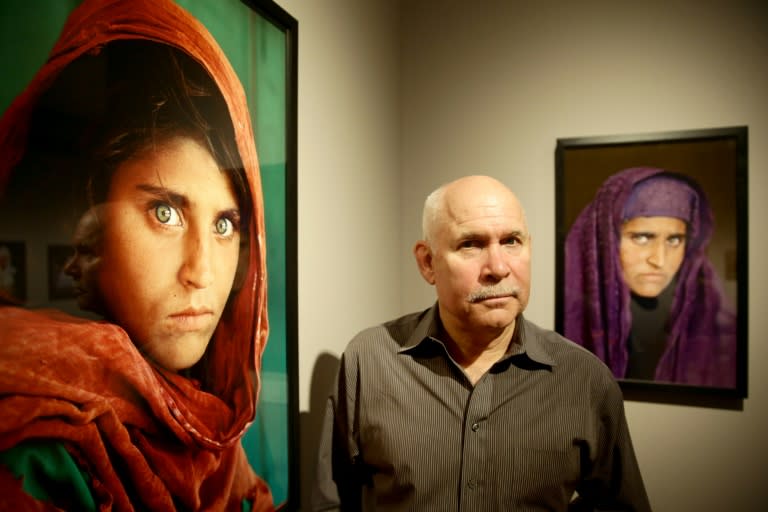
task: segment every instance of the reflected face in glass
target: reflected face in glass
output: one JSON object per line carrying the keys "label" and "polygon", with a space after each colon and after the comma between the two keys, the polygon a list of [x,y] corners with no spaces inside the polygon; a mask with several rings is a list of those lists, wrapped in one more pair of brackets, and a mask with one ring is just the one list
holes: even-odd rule
{"label": "reflected face in glass", "polygon": [[98,269],[101,259],[102,225],[97,213],[97,208],[91,208],[83,215],[77,225],[73,237],[74,253],[66,263],[64,267],[64,272],[75,280],[75,289],[78,305],[81,309],[100,312],[103,305],[101,296],[98,289]]}
{"label": "reflected face in glass", "polygon": [[639,296],[650,298],[658,296],[670,283],[679,269],[684,259],[686,242],[686,225],[684,221],[671,217],[636,217],[625,222],[621,227],[620,256],[623,278],[632,292]]}
{"label": "reflected face in glass", "polygon": [[99,282],[112,320],[123,327],[146,356],[165,368],[173,371],[189,368],[202,357],[227,303],[238,262],[240,231],[240,212],[229,178],[218,166],[208,150],[191,138],[176,137],[123,163],[117,169],[111,181],[105,213],[105,229]]}

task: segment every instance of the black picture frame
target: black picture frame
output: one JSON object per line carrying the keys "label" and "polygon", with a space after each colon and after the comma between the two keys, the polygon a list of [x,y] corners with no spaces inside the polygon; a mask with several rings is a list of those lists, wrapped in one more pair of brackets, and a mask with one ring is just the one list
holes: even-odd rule
{"label": "black picture frame", "polygon": [[[298,83],[298,21],[273,0],[240,0],[283,36],[284,54],[283,127],[284,153],[282,185],[283,197],[282,211],[269,211],[270,192],[264,182],[268,250],[270,246],[280,247],[272,260],[268,257],[268,273],[273,272],[275,256],[281,259],[282,275],[278,279],[282,291],[278,291],[271,282],[269,287],[268,302],[270,313],[270,332],[266,351],[277,348],[285,353],[285,377],[287,384],[286,432],[285,459],[288,467],[281,468],[287,472],[287,493],[284,498],[275,495],[276,508],[283,511],[300,511],[299,458],[298,341],[298,281],[297,260],[298,254],[297,215]],[[244,443],[247,451],[253,440],[261,451],[267,449],[270,441],[264,430],[259,428],[259,414],[263,412],[260,407],[254,426],[245,434]],[[277,217],[274,224],[282,224],[284,232],[270,236],[271,213]],[[282,314],[272,316],[273,305],[279,302],[273,299],[280,297]],[[262,160],[258,130],[256,144]],[[262,180],[264,181],[264,162],[262,161]],[[269,479],[270,475],[261,475]]]}
{"label": "black picture frame", "polygon": [[606,179],[624,169],[635,167],[655,167],[682,174],[699,184],[709,200],[715,217],[715,234],[706,254],[718,264],[713,264],[736,308],[736,381],[734,387],[724,387],[616,377],[627,399],[657,402],[707,405],[722,408],[740,408],[742,399],[747,396],[748,300],[747,178],[748,170],[748,126],[727,127],[621,135],[557,138],[555,154],[556,193],[556,296],[555,328],[560,333],[565,333],[566,239],[572,224]]}

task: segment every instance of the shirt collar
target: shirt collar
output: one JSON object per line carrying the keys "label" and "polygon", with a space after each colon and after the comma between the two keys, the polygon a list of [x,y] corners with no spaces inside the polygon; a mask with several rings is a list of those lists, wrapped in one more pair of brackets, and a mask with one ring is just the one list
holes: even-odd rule
{"label": "shirt collar", "polygon": [[406,352],[418,346],[429,339],[438,339],[439,332],[438,307],[436,301],[435,304],[422,315],[416,327],[406,342],[398,352]]}
{"label": "shirt collar", "polygon": [[[513,341],[510,345],[506,354],[501,358],[500,362],[516,356],[522,356],[527,357],[533,361],[548,366],[556,366],[556,362],[543,347],[534,327],[520,314],[517,319],[517,323],[513,337]],[[434,342],[443,343],[439,338],[440,330],[438,308],[438,303],[436,303],[424,313],[410,337],[398,352],[407,352],[427,342]]]}
{"label": "shirt collar", "polygon": [[534,328],[533,324],[524,319],[522,313],[517,320],[519,326],[520,338],[520,343],[526,355],[535,362],[549,366],[557,366],[556,362],[543,346],[539,335],[539,331]]}

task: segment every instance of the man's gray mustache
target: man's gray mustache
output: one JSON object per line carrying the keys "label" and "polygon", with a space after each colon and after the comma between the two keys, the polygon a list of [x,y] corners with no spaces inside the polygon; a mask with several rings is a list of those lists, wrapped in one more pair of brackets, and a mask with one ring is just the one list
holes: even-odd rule
{"label": "man's gray mustache", "polygon": [[469,302],[474,303],[483,300],[500,297],[506,297],[511,296],[518,299],[519,289],[520,288],[507,286],[497,286],[485,287],[470,294],[468,298]]}

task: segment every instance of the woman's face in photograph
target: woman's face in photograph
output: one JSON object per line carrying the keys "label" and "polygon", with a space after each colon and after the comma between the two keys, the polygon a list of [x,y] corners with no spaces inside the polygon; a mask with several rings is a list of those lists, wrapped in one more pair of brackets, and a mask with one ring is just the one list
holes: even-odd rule
{"label": "woman's face in photograph", "polygon": [[174,371],[189,368],[202,357],[226,305],[233,283],[238,262],[240,235],[240,214],[237,201],[227,174],[221,171],[208,150],[190,137],[176,137],[123,163],[117,168],[111,181],[105,213],[105,226],[99,284],[112,320],[125,329],[139,349],[149,358],[165,368]]}
{"label": "woman's face in photograph", "polygon": [[641,297],[652,298],[658,296],[671,282],[681,265],[685,255],[686,239],[686,225],[684,221],[671,217],[636,217],[625,222],[621,227],[620,258],[624,280],[632,292]]}

